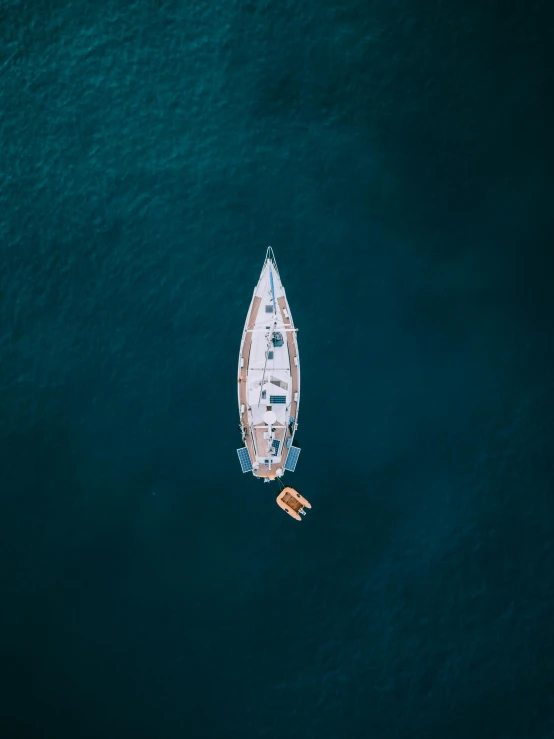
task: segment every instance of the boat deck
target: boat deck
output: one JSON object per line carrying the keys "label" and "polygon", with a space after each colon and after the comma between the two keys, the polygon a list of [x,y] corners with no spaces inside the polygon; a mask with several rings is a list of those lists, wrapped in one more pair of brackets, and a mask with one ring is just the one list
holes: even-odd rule
{"label": "boat deck", "polygon": [[[257,428],[253,429],[255,434],[255,445],[259,456],[269,456],[269,452],[267,450],[267,440],[263,438],[264,432],[268,429],[265,425],[263,428]],[[281,442],[285,439],[286,427],[277,423],[273,424],[275,431],[275,439]],[[273,464],[273,471],[284,464],[283,461],[278,464]]]}
{"label": "boat deck", "polygon": [[[244,410],[240,415],[241,424],[246,429],[245,443],[252,463],[256,462],[256,449],[259,456],[264,456],[267,443],[263,436],[264,428],[251,428],[248,415],[247,390],[247,377],[252,341],[252,333],[246,333],[242,349],[243,366],[240,370],[238,381],[240,385],[239,392],[240,406],[244,406]],[[295,393],[299,392],[299,368],[294,362],[297,352],[295,340],[295,332],[287,330],[286,334],[291,378],[291,400],[289,414],[296,422],[298,409],[298,401],[294,400]],[[262,478],[269,477],[274,478],[276,468],[284,468],[289,449],[283,444],[281,448],[281,460],[271,471],[261,465],[258,470],[254,471],[254,475]],[[248,319],[247,330],[253,329],[262,298],[254,297]],[[275,424],[275,437],[283,443],[289,436],[287,427]],[[279,297],[277,301],[284,318],[286,310],[289,315],[288,320],[292,323],[286,297]],[[255,443],[251,435],[255,434]]]}

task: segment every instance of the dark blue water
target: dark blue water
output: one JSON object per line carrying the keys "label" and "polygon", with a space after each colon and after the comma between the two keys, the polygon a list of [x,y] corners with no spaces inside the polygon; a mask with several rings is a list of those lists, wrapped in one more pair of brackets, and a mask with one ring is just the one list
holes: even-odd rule
{"label": "dark blue water", "polygon": [[[190,2],[120,0],[35,3],[4,0],[0,5],[0,351],[1,648],[0,734],[2,738],[128,737],[212,739],[533,738],[554,737],[553,266],[552,12],[547,2],[360,0]],[[303,383],[299,433],[302,451],[296,474],[288,478],[314,505],[303,523],[293,522],[275,506],[276,489],[239,472],[235,366],[246,309],[268,245],[273,245],[299,331]]]}

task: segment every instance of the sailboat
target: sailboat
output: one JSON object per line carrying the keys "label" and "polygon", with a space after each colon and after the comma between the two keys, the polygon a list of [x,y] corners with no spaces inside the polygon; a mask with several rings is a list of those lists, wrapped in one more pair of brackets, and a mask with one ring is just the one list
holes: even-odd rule
{"label": "sailboat", "polygon": [[[254,291],[244,326],[239,354],[237,387],[241,435],[244,446],[237,450],[242,473],[250,472],[265,482],[280,481],[286,471],[295,471],[301,449],[293,444],[297,428],[300,396],[300,365],[296,330],[273,250],[270,246],[267,250],[260,277]],[[311,506],[307,500],[291,488],[284,488],[277,499],[278,505],[298,521]]]}

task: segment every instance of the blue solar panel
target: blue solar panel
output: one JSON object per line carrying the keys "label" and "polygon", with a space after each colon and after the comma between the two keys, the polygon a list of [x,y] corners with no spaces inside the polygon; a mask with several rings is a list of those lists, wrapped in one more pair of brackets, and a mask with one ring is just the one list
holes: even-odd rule
{"label": "blue solar panel", "polygon": [[252,465],[248,450],[245,446],[244,448],[238,449],[237,452],[243,473],[252,471]]}
{"label": "blue solar panel", "polygon": [[289,471],[294,472],[297,464],[300,452],[300,448],[292,446],[289,451],[285,462],[284,469]]}
{"label": "blue solar panel", "polygon": [[278,395],[270,395],[270,404],[286,404],[286,396]]}

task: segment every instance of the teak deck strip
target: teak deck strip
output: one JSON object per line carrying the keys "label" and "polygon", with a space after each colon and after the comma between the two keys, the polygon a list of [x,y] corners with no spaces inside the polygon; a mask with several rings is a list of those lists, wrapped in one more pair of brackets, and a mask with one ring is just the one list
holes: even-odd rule
{"label": "teak deck strip", "polygon": [[[290,412],[289,415],[295,418],[296,423],[297,416],[298,402],[294,400],[294,394],[299,391],[299,369],[294,362],[294,357],[297,356],[297,350],[295,342],[295,332],[291,331],[287,331],[286,333],[292,383]],[[284,309],[286,308],[289,315],[289,321],[292,327],[294,326],[291,314],[285,297],[281,297],[277,300],[285,321],[286,319]],[[284,448],[280,466],[284,468],[289,449]]]}
{"label": "teak deck strip", "polygon": [[[255,462],[256,456],[248,420],[247,385],[246,381],[252,340],[252,333],[246,333],[242,349],[243,367],[239,369],[240,374],[239,378],[240,386],[240,404],[244,406],[244,411],[241,415],[241,422],[247,431],[246,436],[245,443],[248,449],[252,464]],[[247,329],[252,329],[254,325],[261,301],[261,297],[254,297],[248,319]],[[241,382],[240,377],[243,378]]]}

